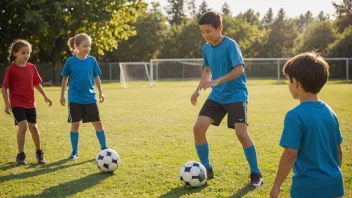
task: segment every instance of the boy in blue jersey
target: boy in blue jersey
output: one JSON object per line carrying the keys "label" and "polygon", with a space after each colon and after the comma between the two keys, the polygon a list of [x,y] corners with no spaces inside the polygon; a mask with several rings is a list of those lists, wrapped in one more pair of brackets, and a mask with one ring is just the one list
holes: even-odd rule
{"label": "boy in blue jersey", "polygon": [[72,152],[69,159],[76,160],[79,154],[78,150],[79,130],[81,120],[85,123],[91,121],[95,129],[97,137],[99,141],[101,150],[107,149],[105,132],[101,122],[97,104],[96,93],[94,89],[94,83],[97,87],[99,92],[99,101],[104,103],[104,97],[99,76],[102,74],[95,58],[88,55],[91,49],[91,38],[86,34],[79,34],[69,39],[68,44],[73,55],[67,59],[61,74],[63,76],[62,81],[61,97],[60,102],[64,107],[65,103],[65,89],[69,78],[70,80],[68,94],[69,109],[68,122],[72,123],[71,128],[70,136],[72,148]]}
{"label": "boy in blue jersey", "polygon": [[229,128],[235,129],[236,134],[243,147],[245,155],[250,167],[250,181],[249,185],[256,187],[260,187],[263,183],[262,175],[257,162],[256,150],[247,130],[247,113],[248,93],[246,85],[246,76],[244,68],[244,63],[240,49],[237,43],[233,40],[227,37],[223,36],[221,32],[223,28],[220,14],[213,12],[206,12],[199,20],[199,24],[202,35],[207,42],[203,47],[202,51],[203,55],[205,68],[203,72],[202,78],[197,88],[191,97],[191,104],[197,105],[197,99],[200,94],[200,89],[213,88],[208,98],[202,108],[193,129],[196,149],[200,160],[207,170],[208,179],[214,179],[214,172],[209,160],[209,147],[206,135],[206,132],[210,124],[217,126],[221,123],[222,119],[228,114],[228,119],[227,124]]}
{"label": "boy in blue jersey", "polygon": [[284,123],[284,127],[280,142],[280,146],[284,147],[275,181],[270,194],[271,198],[279,197],[280,187],[289,173],[292,167],[294,172],[290,193],[292,198],[335,198],[344,195],[343,177],[341,172],[342,152],[341,146],[342,138],[337,118],[333,110],[326,104],[320,100],[317,95],[326,82],[329,75],[329,65],[322,57],[313,52],[300,54],[294,57],[287,62],[284,67],[283,72],[289,81],[289,89],[294,99],[298,99],[300,103],[299,105],[287,112]]}

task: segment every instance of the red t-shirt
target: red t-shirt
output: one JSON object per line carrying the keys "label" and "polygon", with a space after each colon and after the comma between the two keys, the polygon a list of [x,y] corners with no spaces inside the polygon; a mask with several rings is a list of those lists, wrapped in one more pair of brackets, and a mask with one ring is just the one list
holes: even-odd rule
{"label": "red t-shirt", "polygon": [[41,84],[42,80],[38,73],[36,67],[32,64],[27,62],[25,67],[20,67],[14,63],[9,66],[5,71],[5,73],[2,86],[8,88],[9,88],[9,96],[11,107],[34,108],[36,104],[35,105],[34,91],[34,87]]}

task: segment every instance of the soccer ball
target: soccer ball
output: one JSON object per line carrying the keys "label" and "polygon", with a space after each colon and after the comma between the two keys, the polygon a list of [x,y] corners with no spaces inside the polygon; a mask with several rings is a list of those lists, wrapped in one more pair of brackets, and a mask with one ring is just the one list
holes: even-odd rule
{"label": "soccer ball", "polygon": [[116,151],[115,151],[111,149],[105,149],[101,151],[100,151],[96,157],[96,162],[99,169],[103,172],[112,172],[117,169],[120,163],[120,158]]}
{"label": "soccer ball", "polygon": [[187,162],[181,167],[180,172],[180,180],[183,185],[187,187],[199,187],[205,184],[207,180],[207,174],[206,169],[201,163],[194,161],[191,161]]}

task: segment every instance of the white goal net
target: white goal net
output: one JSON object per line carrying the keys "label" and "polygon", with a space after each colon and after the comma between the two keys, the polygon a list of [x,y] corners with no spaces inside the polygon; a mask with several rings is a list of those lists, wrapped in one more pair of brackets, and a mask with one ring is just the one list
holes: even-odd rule
{"label": "white goal net", "polygon": [[144,81],[147,86],[147,82],[149,85],[149,87],[153,87],[153,79],[151,78],[150,71],[150,63],[146,62],[121,62],[119,63],[120,71],[120,80],[121,88],[126,88],[129,86],[129,82],[135,81],[133,82],[139,81],[143,83]]}

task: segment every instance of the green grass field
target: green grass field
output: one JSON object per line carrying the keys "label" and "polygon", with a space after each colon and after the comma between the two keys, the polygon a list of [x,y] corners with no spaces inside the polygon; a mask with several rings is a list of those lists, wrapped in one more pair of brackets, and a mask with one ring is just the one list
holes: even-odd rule
{"label": "green grass field", "polygon": [[[284,117],[287,111],[299,103],[293,100],[286,84],[278,85],[272,80],[249,80],[248,85],[250,99],[249,106],[249,132],[256,145],[259,164],[265,180],[264,186],[258,189],[247,188],[249,169],[241,146],[235,135],[233,130],[226,128],[226,121],[219,127],[210,127],[207,135],[211,149],[210,157],[217,178],[208,182],[205,187],[193,189],[184,188],[179,181],[179,169],[187,161],[198,160],[193,141],[192,128],[199,111],[210,90],[202,91],[198,105],[194,107],[190,104],[190,97],[197,85],[198,81],[182,82],[158,82],[155,88],[147,88],[148,83],[127,84],[129,89],[120,89],[119,83],[107,83],[103,84],[106,101],[99,105],[101,116],[107,135],[109,147],[117,151],[121,158],[120,167],[112,174],[101,173],[96,166],[95,158],[100,149],[92,124],[83,124],[80,131],[80,158],[76,161],[67,161],[71,148],[69,134],[70,126],[67,122],[67,108],[59,105],[60,87],[46,87],[45,89],[55,104],[50,108],[46,106],[42,97],[36,92],[38,120],[38,126],[41,133],[43,150],[47,161],[46,165],[37,165],[34,155],[34,146],[29,131],[26,137],[27,166],[16,167],[14,163],[17,152],[16,136],[17,128],[13,123],[13,117],[0,113],[0,197],[164,197],[268,197],[274,179],[281,154],[283,150],[278,144],[282,130]],[[352,84],[329,82],[322,90],[320,98],[331,106],[338,116],[341,131],[344,136],[343,147],[343,169],[346,197],[352,197]],[[292,172],[283,185],[281,197],[289,197]],[[1,100],[0,107],[3,113],[4,105]]]}

